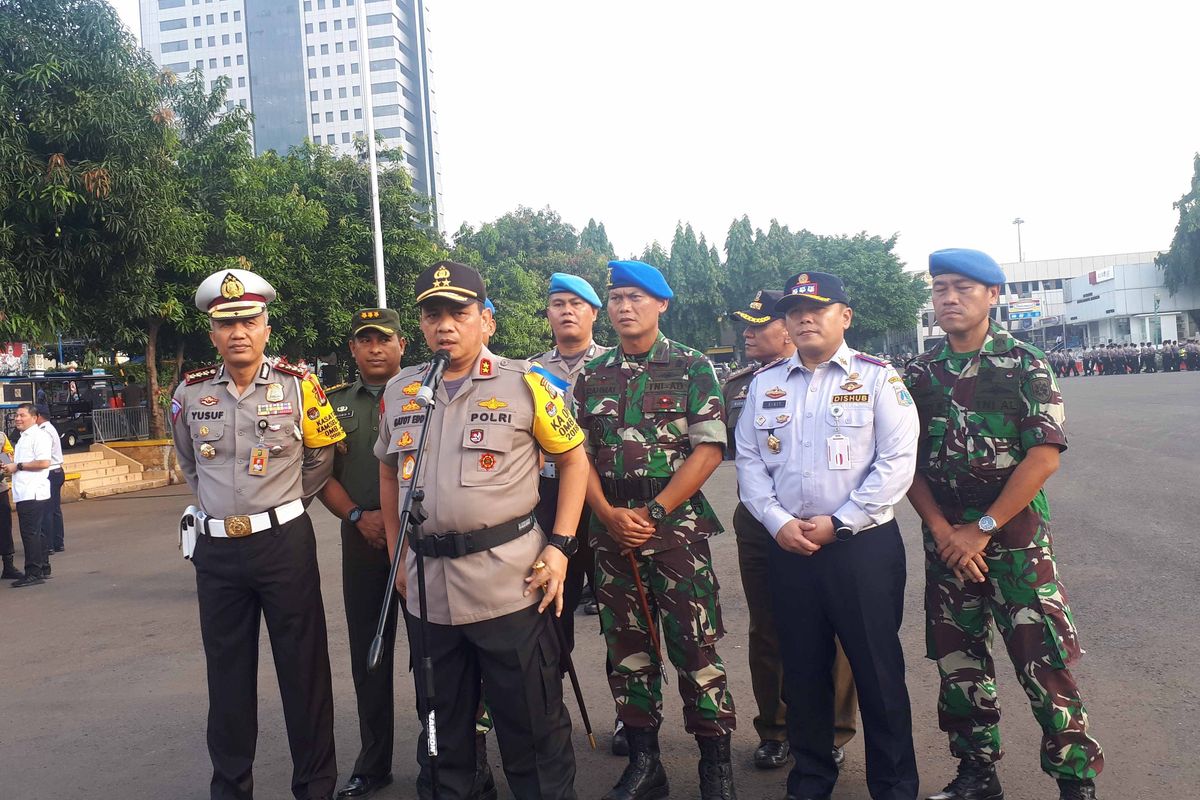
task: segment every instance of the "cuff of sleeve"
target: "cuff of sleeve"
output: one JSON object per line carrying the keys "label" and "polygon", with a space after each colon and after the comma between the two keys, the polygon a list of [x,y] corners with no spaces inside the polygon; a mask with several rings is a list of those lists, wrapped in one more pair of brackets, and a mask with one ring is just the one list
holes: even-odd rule
{"label": "cuff of sleeve", "polygon": [[870,516],[859,506],[852,501],[848,501],[832,514],[851,529],[856,534],[863,529],[871,526],[874,523]]}
{"label": "cuff of sleeve", "polygon": [[694,447],[703,443],[710,443],[719,444],[723,449],[727,444],[727,432],[724,422],[718,419],[691,424],[688,428],[688,436],[690,444]]}
{"label": "cuff of sleeve", "polygon": [[774,539],[783,526],[795,518],[790,514],[781,506],[777,504],[765,512],[762,522],[765,528]]}

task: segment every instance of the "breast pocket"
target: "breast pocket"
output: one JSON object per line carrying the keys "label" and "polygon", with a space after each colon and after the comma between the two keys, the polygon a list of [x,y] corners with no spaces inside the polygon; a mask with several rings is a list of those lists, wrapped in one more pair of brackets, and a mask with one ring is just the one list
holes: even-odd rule
{"label": "breast pocket", "polygon": [[966,436],[968,460],[971,470],[982,478],[999,479],[1014,469],[1021,459],[1022,451],[1019,437],[1011,437],[985,434]]}
{"label": "breast pocket", "polygon": [[216,465],[225,463],[230,459],[232,443],[225,441],[225,432],[226,424],[224,420],[200,421],[191,423],[190,431],[198,463]]}
{"label": "breast pocket", "polygon": [[788,452],[788,443],[793,439],[792,426],[796,424],[791,407],[777,409],[761,410],[756,411],[753,422],[758,443],[760,456],[764,462],[770,464],[781,463],[796,454]]}
{"label": "breast pocket", "polygon": [[487,423],[468,426],[463,432],[461,474],[462,486],[478,486],[487,484],[504,485],[519,477],[519,471],[512,459],[514,428],[506,424]]}
{"label": "breast pocket", "polygon": [[850,441],[851,466],[861,466],[871,463],[875,455],[875,438],[873,434],[873,410],[868,404],[834,406],[841,409],[840,416],[834,416],[836,412],[831,408],[827,421],[828,428],[835,433],[839,432]]}
{"label": "breast pocket", "polygon": [[643,396],[642,407],[643,418],[646,424],[646,433],[653,436],[657,442],[665,444],[684,441],[688,430],[687,417],[687,394],[683,392],[648,392]]}

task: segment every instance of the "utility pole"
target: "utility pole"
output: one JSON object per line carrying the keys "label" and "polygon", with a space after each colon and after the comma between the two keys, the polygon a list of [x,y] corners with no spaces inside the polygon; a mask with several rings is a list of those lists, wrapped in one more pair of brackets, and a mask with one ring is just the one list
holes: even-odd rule
{"label": "utility pole", "polygon": [[1017,217],[1011,222],[1017,227],[1018,245],[1018,261],[1023,263],[1023,252],[1021,238],[1021,226],[1024,222],[1023,218]]}
{"label": "utility pole", "polygon": [[369,56],[369,39],[365,8],[366,0],[358,0],[356,13],[358,34],[358,47],[365,121],[364,132],[367,140],[374,247],[375,277],[377,292],[377,308],[386,308],[386,295],[383,247],[379,198],[377,152],[373,116],[372,87]]}

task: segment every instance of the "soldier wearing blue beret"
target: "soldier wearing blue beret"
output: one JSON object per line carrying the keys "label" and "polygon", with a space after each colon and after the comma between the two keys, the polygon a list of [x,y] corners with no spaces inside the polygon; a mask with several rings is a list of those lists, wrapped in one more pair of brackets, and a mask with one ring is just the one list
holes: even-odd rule
{"label": "soldier wearing blue beret", "polygon": [[669,300],[673,298],[674,294],[661,272],[656,268],[641,261],[610,261],[609,265],[610,269],[609,289],[629,287],[641,288],[659,300]]}
{"label": "soldier wearing blue beret", "polygon": [[598,310],[602,305],[598,295],[589,282],[578,276],[560,272],[555,272],[551,276],[548,292],[552,299],[555,294],[563,293],[576,295]]}
{"label": "soldier wearing blue beret", "polygon": [[989,286],[1004,285],[1005,276],[1000,266],[992,257],[981,251],[964,248],[949,248],[933,252],[929,257],[929,270],[932,278],[945,274],[955,274],[962,275]]}

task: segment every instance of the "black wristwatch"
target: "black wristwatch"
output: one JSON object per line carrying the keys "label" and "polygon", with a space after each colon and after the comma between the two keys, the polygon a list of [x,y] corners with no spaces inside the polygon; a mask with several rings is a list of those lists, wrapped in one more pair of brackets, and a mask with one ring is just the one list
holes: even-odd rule
{"label": "black wristwatch", "polygon": [[558,549],[569,559],[575,555],[579,548],[579,543],[577,537],[557,534],[551,534],[547,535],[547,541],[549,545]]}
{"label": "black wristwatch", "polygon": [[350,511],[347,517],[348,521],[353,524],[357,524],[365,512],[361,507],[355,506]]}
{"label": "black wristwatch", "polygon": [[655,522],[661,522],[667,515],[667,509],[660,503],[656,500],[652,500],[647,506],[647,509],[650,519]]}
{"label": "black wristwatch", "polygon": [[854,532],[852,528],[844,523],[835,516],[831,516],[833,526],[836,540],[840,542],[844,542],[849,540],[854,536]]}

